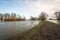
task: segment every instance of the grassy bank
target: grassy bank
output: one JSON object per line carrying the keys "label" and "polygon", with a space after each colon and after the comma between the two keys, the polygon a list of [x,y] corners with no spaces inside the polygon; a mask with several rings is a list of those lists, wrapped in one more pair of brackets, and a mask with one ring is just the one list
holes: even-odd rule
{"label": "grassy bank", "polygon": [[54,23],[48,21],[45,21],[41,22],[33,28],[30,30],[24,33],[23,34],[23,35],[20,34],[13,38],[15,39],[12,40],[60,40],[60,25],[58,25]]}
{"label": "grassy bank", "polygon": [[15,36],[17,37],[13,40],[60,40],[60,25],[58,25],[54,23],[47,21],[43,21],[45,22],[41,22],[33,28],[25,33],[21,36],[17,35],[19,36]]}
{"label": "grassy bank", "polygon": [[21,36],[17,36],[16,39],[17,40],[24,40],[22,39],[26,40],[23,38],[27,38],[25,39],[28,40],[34,33],[34,32],[38,30],[41,24],[42,25],[44,22],[45,21],[41,22],[33,28],[25,33]]}

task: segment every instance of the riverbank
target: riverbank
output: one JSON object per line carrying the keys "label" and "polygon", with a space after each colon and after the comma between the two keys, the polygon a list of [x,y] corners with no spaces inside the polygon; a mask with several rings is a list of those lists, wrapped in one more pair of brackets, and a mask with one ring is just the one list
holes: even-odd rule
{"label": "riverbank", "polygon": [[[41,22],[33,28],[30,30],[26,32],[22,35],[18,35],[16,38],[16,39],[13,40],[25,40],[23,37],[25,37],[29,38],[30,37],[39,29],[40,25],[42,25],[44,22],[45,21]],[[22,38],[23,39],[21,39],[21,38]]]}
{"label": "riverbank", "polygon": [[22,36],[18,36],[17,35],[16,40],[60,40],[60,35],[59,37],[60,33],[60,25],[55,24],[51,22],[46,21],[42,23],[40,23],[34,28],[27,32],[23,35]]}

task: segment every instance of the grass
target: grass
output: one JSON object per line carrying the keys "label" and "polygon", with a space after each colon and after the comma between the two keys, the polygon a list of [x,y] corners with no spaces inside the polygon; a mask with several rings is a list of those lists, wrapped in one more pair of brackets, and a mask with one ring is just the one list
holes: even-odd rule
{"label": "grass", "polygon": [[30,30],[26,32],[22,35],[20,37],[19,35],[13,40],[60,40],[60,25],[58,25],[54,23],[48,21],[45,21],[41,22],[33,28]]}
{"label": "grass", "polygon": [[27,40],[32,36],[34,32],[38,30],[39,28],[45,21],[41,22],[33,28],[25,33],[21,36],[17,37],[16,40],[22,39],[23,38],[27,38]]}

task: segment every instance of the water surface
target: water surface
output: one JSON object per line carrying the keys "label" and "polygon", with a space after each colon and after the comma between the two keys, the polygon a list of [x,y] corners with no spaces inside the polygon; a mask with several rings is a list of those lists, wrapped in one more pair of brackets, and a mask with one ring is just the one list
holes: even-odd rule
{"label": "water surface", "polygon": [[57,24],[60,25],[60,20],[47,20],[49,21]]}
{"label": "water surface", "polygon": [[5,40],[11,36],[13,36],[17,35],[21,33],[23,33],[31,29],[40,22],[38,21],[15,21],[13,22],[0,22],[0,40]]}

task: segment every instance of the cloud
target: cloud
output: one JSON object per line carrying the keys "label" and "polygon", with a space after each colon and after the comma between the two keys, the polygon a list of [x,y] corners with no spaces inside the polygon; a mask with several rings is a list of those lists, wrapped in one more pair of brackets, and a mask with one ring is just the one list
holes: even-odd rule
{"label": "cloud", "polygon": [[[27,14],[31,14],[31,15],[35,16],[39,15],[42,11],[46,12],[50,15],[53,14],[54,11],[59,11],[60,9],[60,0],[9,0],[11,1],[6,1],[3,3],[10,4],[15,6],[19,6],[17,7],[22,9],[19,9],[20,10],[24,13],[22,14],[26,13]],[[19,12],[20,12],[21,11],[19,11]],[[33,14],[34,14],[35,15],[33,15]],[[18,9],[17,9],[17,10],[18,10]]]}
{"label": "cloud", "polygon": [[31,11],[42,11],[55,10],[59,10],[60,8],[59,4],[60,6],[60,0],[11,0],[9,1],[4,1],[4,4],[8,4],[11,3],[11,5],[14,4],[12,5],[21,6],[19,5],[23,6],[24,9]]}
{"label": "cloud", "polygon": [[54,8],[52,8],[52,10],[57,11],[59,11],[60,9],[60,0],[56,0],[54,4]]}
{"label": "cloud", "polygon": [[45,12],[46,12],[50,15],[54,13],[56,11],[60,10],[60,0],[31,0],[26,2],[29,2],[25,4],[29,5],[25,7],[25,11],[29,13],[30,11],[31,14],[35,14],[35,16],[39,15],[42,11]]}

